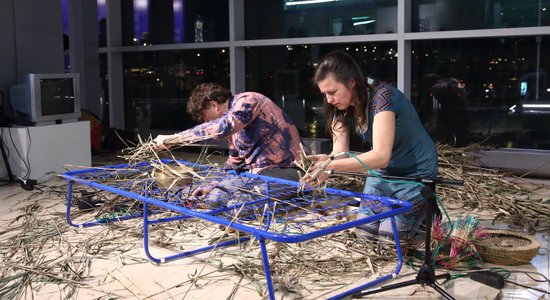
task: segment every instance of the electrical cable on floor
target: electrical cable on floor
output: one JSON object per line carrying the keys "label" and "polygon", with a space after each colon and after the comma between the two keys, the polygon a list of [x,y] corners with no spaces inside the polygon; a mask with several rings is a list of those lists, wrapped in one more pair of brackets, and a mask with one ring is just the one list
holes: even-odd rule
{"label": "electrical cable on floor", "polygon": [[[32,142],[29,127],[26,127],[26,132],[28,139],[28,143],[26,151],[25,158],[23,156],[16,147],[11,130],[8,130],[11,142],[15,151],[17,155],[21,160],[26,170],[25,174],[21,177],[17,177],[13,176],[13,177],[18,179],[17,181],[20,183],[22,188],[26,190],[32,190],[37,183],[37,181],[29,178],[32,172],[31,170],[30,157],[29,159],[31,147]],[[2,130],[3,132],[3,127]]]}
{"label": "electrical cable on floor", "polygon": [[[521,271],[507,270],[504,272],[511,273],[520,273],[524,274],[530,278],[532,280],[536,282],[543,282],[550,283],[550,279],[543,274],[539,272],[529,271]],[[531,274],[535,274],[540,276],[544,278],[543,280],[533,278],[531,275]]]}
{"label": "electrical cable on floor", "polygon": [[28,157],[30,149],[30,133],[28,127],[27,130],[29,137],[29,145],[27,153],[27,160],[24,159],[22,155],[17,148],[10,130],[8,130],[11,142],[14,149],[18,157],[20,158],[24,165],[26,169],[26,171],[25,175],[18,179],[23,180],[27,180],[30,175],[31,171],[30,170],[30,162],[28,161]]}
{"label": "electrical cable on floor", "polygon": [[[445,280],[442,284],[455,279],[463,277],[470,276],[471,279],[492,287],[498,289],[502,288],[504,282],[516,285],[528,289],[546,294],[550,294],[550,292],[537,288],[515,282],[508,279],[512,273],[521,273],[525,275],[535,282],[544,283],[550,283],[550,279],[540,272],[526,271],[519,271],[509,270],[502,268],[486,268],[484,269],[474,269],[470,270],[454,269],[454,271],[459,271],[460,273],[453,274],[449,279]],[[530,274],[535,274],[545,278],[542,280],[533,278]]]}
{"label": "electrical cable on floor", "polygon": [[26,130],[29,142],[26,155],[26,160],[28,168],[27,171],[25,178],[25,179],[29,179],[31,172],[32,174],[31,168],[30,159],[29,157],[31,148],[32,140],[30,134],[30,130],[28,126],[27,125]]}
{"label": "electrical cable on floor", "polygon": [[[518,273],[526,275],[528,277],[535,282],[539,282],[539,283],[543,282],[550,283],[550,279],[543,274],[539,272],[515,270],[509,270],[502,268],[494,268],[495,272],[505,273],[505,282],[517,285],[522,287],[540,292],[547,294],[550,294],[548,291],[544,291],[544,290],[533,287],[532,287],[508,280],[512,273]],[[535,274],[544,278],[543,280],[533,278],[530,274]]]}
{"label": "electrical cable on floor", "polygon": [[4,186],[9,185],[12,180],[13,177],[10,170],[9,163],[7,160],[9,156],[9,149],[5,146],[7,146],[3,138],[3,131],[4,127],[2,127],[0,131],[0,141],[3,153],[2,154],[5,161],[6,170],[8,178],[5,183],[0,185],[0,187]]}
{"label": "electrical cable on floor", "polygon": [[[392,180],[383,178],[377,173],[372,170],[361,160],[352,152],[342,152],[332,156],[330,160],[332,160],[337,156],[344,154],[346,154],[351,157],[358,161],[361,165],[367,169],[367,174],[371,174],[382,181],[394,183],[413,184],[424,186],[424,184],[420,182],[409,181],[403,180]],[[450,237],[454,229],[454,227],[448,214],[443,204],[437,195],[435,189],[433,192],[438,205],[441,207],[447,220],[449,221],[449,232],[436,249],[433,254],[433,260],[432,264],[435,268],[437,260],[437,256],[442,247],[445,243]],[[329,165],[327,164],[325,168]]]}
{"label": "electrical cable on floor", "polygon": [[547,294],[550,294],[550,292],[543,290],[538,288],[532,287],[522,284],[508,280],[505,280],[506,283],[510,283],[524,288],[540,292]]}
{"label": "electrical cable on floor", "polygon": [[[505,279],[509,277],[511,273],[523,273],[534,281],[537,282],[550,282],[548,278],[543,274],[536,272],[512,271],[504,270],[500,272],[507,272],[507,275],[502,275],[498,274],[498,271],[484,270],[471,270],[470,278],[498,289],[502,288],[504,282],[517,285],[529,289],[547,294],[550,294],[548,291],[525,285]],[[381,177],[375,172],[368,168],[366,164],[356,157],[353,153],[344,152],[355,159],[368,170],[368,173],[370,173],[381,180],[388,182],[401,182],[398,180],[389,180]],[[449,233],[434,252],[433,259],[433,265],[436,266],[436,257],[445,241],[450,237],[450,233]],[[447,219],[451,220],[444,206],[441,201],[437,196],[434,190],[434,194],[437,200],[438,205],[442,208]],[[467,274],[453,274],[450,278],[445,280],[442,284],[454,279],[467,276]],[[528,274],[537,274],[543,277],[546,280],[536,280]],[[414,265],[411,265],[414,271]],[[410,182],[402,182],[405,183],[412,183]],[[416,183],[422,185],[424,184],[418,183]],[[449,224],[452,227],[452,223]],[[452,229],[448,232],[452,232]]]}

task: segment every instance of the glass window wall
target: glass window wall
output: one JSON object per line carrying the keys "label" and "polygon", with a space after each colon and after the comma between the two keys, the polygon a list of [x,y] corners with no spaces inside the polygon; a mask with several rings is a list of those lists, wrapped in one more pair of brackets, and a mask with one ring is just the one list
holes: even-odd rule
{"label": "glass window wall", "polygon": [[412,32],[482,29],[510,28],[523,27],[546,26],[550,26],[550,0],[496,0],[492,1],[464,0],[459,1],[453,0],[413,0],[412,5]]}
{"label": "glass window wall", "polygon": [[[332,1],[308,1],[292,0],[262,1],[244,0],[245,40],[264,39],[257,45],[253,42],[229,42],[229,6],[234,4],[226,0],[205,1],[185,0],[158,1],[138,0],[121,0],[123,45],[190,43],[195,41],[195,21],[200,13],[202,21],[202,41],[225,41],[226,48],[188,50],[189,45],[181,45],[187,50],[165,50],[145,51],[148,47],[133,48],[123,53],[125,129],[177,131],[194,125],[185,112],[185,101],[193,87],[200,82],[215,81],[229,88],[231,66],[239,87],[243,80],[245,90],[263,93],[289,112],[304,137],[328,138],[324,126],[323,98],[311,81],[314,68],[319,59],[330,50],[343,49],[353,55],[361,65],[365,74],[397,85],[398,71],[397,41],[358,42],[354,35],[363,33],[368,40],[374,35],[397,31],[397,0],[369,1],[350,0]],[[550,61],[546,54],[550,36],[511,36],[495,38],[464,38],[470,29],[487,29],[549,26],[549,0],[500,0],[488,1],[412,0],[412,31],[463,30],[460,38],[416,40],[416,35],[406,33],[396,39],[412,40],[411,68],[403,71],[411,74],[411,100],[416,107],[422,120],[435,140],[459,146],[482,142],[502,147],[550,149],[550,79],[548,72]],[[109,49],[104,49],[106,55],[101,55],[101,72],[104,107],[108,110],[108,78],[106,68]],[[100,45],[107,45],[101,40],[105,1],[98,0],[98,17],[100,32]],[[302,37],[320,37],[317,42],[296,43]],[[229,51],[237,51],[234,67],[229,65]],[[291,45],[281,45],[278,38],[293,38]],[[341,36],[337,42],[322,37]],[[243,63],[245,68],[244,76],[239,72]],[[514,32],[497,31],[505,36]],[[244,62],[239,54],[244,47]]]}
{"label": "glass window wall", "polygon": [[186,103],[192,89],[197,85],[203,82],[216,82],[229,88],[229,58],[227,49],[202,49],[200,50],[163,51],[133,52],[124,54],[124,85],[125,123],[126,129],[147,132],[151,130],[168,130],[173,131],[185,129],[195,125],[186,111]]}
{"label": "glass window wall", "polygon": [[100,104],[101,110],[100,117],[102,121],[102,131],[105,132],[110,128],[109,111],[109,90],[108,77],[109,79],[108,72],[108,63],[107,54],[101,53],[99,56],[99,61],[100,83],[101,88],[100,97]]}
{"label": "glass window wall", "polygon": [[362,1],[364,0],[318,1],[286,0],[267,1],[245,0],[245,33],[246,39],[262,39],[283,38],[350,35],[384,33],[397,33],[397,0]]}
{"label": "glass window wall", "polygon": [[219,41],[227,41],[229,37],[229,4],[227,0],[173,0],[169,1],[147,0],[121,0],[122,16],[123,45],[143,45]]}
{"label": "glass window wall", "polygon": [[505,147],[550,149],[550,78],[547,72],[550,67],[550,59],[542,54],[537,60],[537,53],[543,53],[550,42],[548,37],[512,37],[508,38],[413,41],[412,77],[413,87],[412,99],[416,106],[425,125],[435,139],[459,146],[480,142]]}
{"label": "glass window wall", "polygon": [[106,11],[106,0],[97,0],[97,6],[98,12],[97,16],[98,24],[98,43],[99,47],[106,47],[107,45],[107,32]]}

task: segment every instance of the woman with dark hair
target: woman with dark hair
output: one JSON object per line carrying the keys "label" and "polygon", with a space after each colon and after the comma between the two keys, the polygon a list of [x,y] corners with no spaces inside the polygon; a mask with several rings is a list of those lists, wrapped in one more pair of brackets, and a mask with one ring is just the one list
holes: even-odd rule
{"label": "woman with dark hair", "polygon": [[[333,149],[331,155],[315,155],[310,157],[317,162],[303,180],[313,186],[320,185],[331,173],[344,172],[366,172],[373,169],[382,175],[421,178],[436,178],[438,174],[437,153],[434,143],[422,125],[414,107],[406,96],[390,84],[369,78],[365,79],[358,65],[351,56],[341,51],[333,51],[321,59],[312,79],[326,98],[324,105],[327,118],[327,129],[333,139]],[[413,203],[413,208],[405,213],[396,217],[400,238],[408,238],[407,234],[414,231],[423,219],[426,200],[420,195],[421,185],[398,182],[391,182],[380,177],[369,177],[366,181],[364,193],[406,200]],[[392,237],[392,228],[389,218],[358,227],[357,233],[360,235],[365,232]],[[354,131],[365,142],[371,143],[371,150],[355,156],[349,152],[349,142],[352,120],[355,125]],[[359,217],[382,213],[385,207],[374,201],[364,201],[360,206]]]}

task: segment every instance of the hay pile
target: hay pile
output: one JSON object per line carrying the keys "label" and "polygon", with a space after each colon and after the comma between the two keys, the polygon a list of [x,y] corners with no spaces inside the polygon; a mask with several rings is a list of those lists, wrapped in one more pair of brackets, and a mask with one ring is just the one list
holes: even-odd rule
{"label": "hay pile", "polygon": [[523,178],[494,169],[481,167],[478,163],[476,154],[481,148],[477,145],[461,148],[456,148],[439,144],[438,146],[440,174],[443,178],[464,180],[464,187],[448,186],[438,186],[437,191],[445,206],[462,211],[474,211],[486,213],[494,220],[500,219],[507,222],[515,227],[523,227],[532,232],[550,229],[550,198],[549,187],[541,184],[537,184]]}
{"label": "hay pile", "polygon": [[[177,284],[166,286],[162,292],[135,291],[130,285],[115,291],[101,284],[113,280],[113,274],[99,276],[90,271],[98,260],[105,260],[124,265],[150,265],[144,254],[136,255],[136,249],[142,249],[142,226],[139,220],[130,221],[77,231],[67,226],[62,209],[53,210],[53,206],[63,206],[66,187],[58,181],[51,185],[37,186],[40,190],[36,193],[29,193],[21,200],[17,214],[12,220],[5,221],[0,234],[0,298],[11,299],[31,298],[39,294],[44,287],[56,286],[59,298],[73,298],[83,289],[93,289],[98,298],[122,298],[132,295],[138,298],[150,298],[162,294],[184,298],[190,290],[222,278],[237,278],[233,290],[227,291],[226,299],[233,299],[240,289],[255,289],[259,297],[266,297],[265,278],[258,245],[218,249],[212,252],[204,263],[218,268],[215,272],[199,271],[193,274],[183,274]],[[326,237],[296,244],[268,243],[273,278],[276,290],[287,298],[308,298],[322,297],[357,280],[379,272],[389,265],[393,266],[395,254],[391,245],[377,245],[354,238],[348,231]],[[519,177],[480,167],[475,161],[476,147],[456,148],[438,145],[440,157],[440,176],[450,179],[464,180],[464,187],[439,186],[437,193],[447,208],[458,211],[487,210],[494,220],[501,219],[534,230],[547,230],[550,220],[550,200],[544,196],[535,196],[541,191],[549,188],[528,182]],[[200,220],[188,220],[161,224],[151,229],[154,245],[165,249],[180,250],[188,244],[207,240],[211,243],[217,243],[229,233]],[[346,177],[342,178],[334,177],[332,186],[352,190],[362,190],[363,178]],[[13,196],[21,194],[18,188]]]}
{"label": "hay pile", "polygon": [[[40,192],[28,193],[19,202],[15,217],[0,233],[0,299],[22,299],[39,298],[45,291],[58,290],[58,298],[68,299],[91,293],[98,299],[153,298],[163,295],[175,295],[179,299],[186,298],[189,292],[217,281],[238,280],[233,289],[226,291],[225,299],[233,299],[240,289],[255,290],[258,298],[267,296],[263,266],[257,241],[248,242],[238,247],[221,248],[213,250],[203,262],[204,266],[215,267],[214,271],[197,268],[194,273],[182,274],[177,284],[165,286],[163,291],[134,290],[138,283],[124,284],[116,290],[112,289],[113,282],[123,281],[114,271],[108,274],[98,274],[96,265],[99,261],[106,262],[119,272],[129,265],[141,265],[145,268],[154,267],[142,253],[143,227],[139,219],[109,224],[78,230],[67,225],[61,205],[65,201],[62,183],[59,179],[54,186],[37,186]],[[298,244],[267,243],[274,285],[278,293],[284,293],[288,299],[315,297],[345,286],[359,279],[375,274],[388,264],[394,265],[395,252],[390,245],[374,246],[366,241],[358,240],[348,232],[341,233]],[[150,228],[151,246],[177,252],[202,243],[215,244],[236,236],[228,231],[201,220],[193,219],[166,223]],[[75,210],[77,219],[105,213],[105,206],[88,212]],[[96,191],[95,196],[109,202],[128,201],[117,197],[101,195],[102,191]],[[169,212],[161,217],[170,217]],[[123,203],[128,207],[132,203]],[[111,207],[118,206],[110,203]]]}

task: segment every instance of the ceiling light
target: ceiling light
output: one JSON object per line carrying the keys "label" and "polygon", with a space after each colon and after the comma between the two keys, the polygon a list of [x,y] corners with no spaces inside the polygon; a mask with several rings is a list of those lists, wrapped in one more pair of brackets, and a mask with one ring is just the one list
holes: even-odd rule
{"label": "ceiling light", "polygon": [[297,1],[287,2],[284,4],[288,6],[301,5],[318,4],[320,3],[335,2],[340,0],[301,0],[303,1]]}

